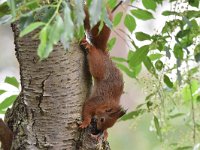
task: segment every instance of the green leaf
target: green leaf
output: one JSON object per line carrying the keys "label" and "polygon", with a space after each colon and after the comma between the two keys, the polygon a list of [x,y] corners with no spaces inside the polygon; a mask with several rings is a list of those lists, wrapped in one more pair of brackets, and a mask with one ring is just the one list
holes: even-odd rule
{"label": "green leaf", "polygon": [[101,0],[93,0],[91,3],[90,8],[89,6],[90,21],[90,26],[92,27],[97,24],[97,21],[98,23],[101,17],[101,12],[103,1]]}
{"label": "green leaf", "polygon": [[153,0],[142,0],[143,5],[146,9],[150,9],[155,11],[156,7],[156,2]]}
{"label": "green leaf", "polygon": [[169,88],[173,88],[173,84],[167,75],[164,75],[164,82]]}
{"label": "green leaf", "polygon": [[152,61],[160,59],[162,56],[163,58],[163,55],[158,53],[154,53],[156,54],[152,54],[148,56]]}
{"label": "green leaf", "polygon": [[136,50],[137,51],[133,53],[133,54],[128,60],[129,65],[135,67],[139,65],[140,63],[141,65],[141,63],[145,58],[146,60],[146,57],[149,51],[149,45],[144,45],[146,46],[143,46],[140,48]]}
{"label": "green leaf", "polygon": [[33,0],[29,2],[28,0],[25,5],[27,6],[25,7],[27,7],[32,10],[33,10],[39,7],[40,5],[39,6],[39,1],[37,0]]}
{"label": "green leaf", "polygon": [[4,110],[5,109],[12,105],[15,100],[16,100],[17,96],[18,95],[13,95],[7,98],[2,102],[0,104],[0,110]]}
{"label": "green leaf", "polygon": [[150,59],[148,59],[150,58],[146,56],[144,60],[143,61],[143,62],[145,66],[149,72],[155,75],[156,74],[155,69]]}
{"label": "green leaf", "polygon": [[137,117],[140,115],[144,114],[146,111],[145,109],[138,109],[140,110],[136,110],[128,113],[124,115],[120,118],[120,121],[124,121],[136,118]]}
{"label": "green leaf", "polygon": [[189,11],[186,11],[186,16],[188,19],[195,18],[199,18],[200,16],[200,11],[191,10],[187,10]]}
{"label": "green leaf", "polygon": [[174,150],[190,150],[194,148],[191,146],[181,146],[179,147],[178,147]]}
{"label": "green leaf", "polygon": [[128,61],[124,58],[120,57],[112,57],[112,60],[115,62],[126,62]]}
{"label": "green leaf", "polygon": [[141,71],[142,69],[142,65],[140,64],[136,66],[129,66],[133,72],[135,77],[137,77]]}
{"label": "green leaf", "polygon": [[[62,35],[61,36],[61,41],[65,49],[67,49],[69,45],[68,44],[69,41],[73,38],[74,34],[74,24],[71,17],[71,11],[67,3],[65,2],[63,2],[64,8],[64,13],[63,11],[64,17],[63,16],[64,26],[64,31]],[[83,30],[84,29],[83,26],[79,28],[78,32],[80,33],[81,29]]]}
{"label": "green leaf", "polygon": [[196,99],[198,103],[199,101],[200,103],[200,95],[198,95]]}
{"label": "green leaf", "polygon": [[161,4],[162,6],[163,0],[154,0],[157,4]]}
{"label": "green leaf", "polygon": [[[75,0],[73,1],[74,5],[74,9],[73,7],[74,11],[75,15],[74,14],[76,24],[78,28],[83,25],[83,20],[85,19],[84,4],[82,0]],[[69,14],[63,14],[65,15],[70,15],[69,9],[68,11],[67,9],[68,13]],[[69,20],[69,16],[67,17]],[[66,8],[66,3],[65,6]],[[65,11],[64,13],[66,13]]]}
{"label": "green leaf", "polygon": [[154,118],[154,123],[156,130],[157,134],[162,141],[162,139],[161,128],[157,117],[155,115],[154,117],[153,120]]}
{"label": "green leaf", "polygon": [[118,64],[116,64],[119,69],[126,73],[129,77],[134,78],[137,76],[135,74],[134,71],[132,71],[126,66],[122,64],[116,63]]}
{"label": "green leaf", "polygon": [[135,35],[136,35],[136,39],[140,41],[150,40],[151,38],[151,36],[145,33],[141,32],[136,32]]}
{"label": "green leaf", "polygon": [[199,5],[199,0],[189,0],[189,4],[194,7],[197,7],[198,9]]}
{"label": "green leaf", "polygon": [[176,37],[179,38],[183,38],[185,36],[189,35],[190,31],[190,29],[185,29],[187,30],[182,30],[177,33]]}
{"label": "green leaf", "polygon": [[195,60],[196,62],[200,62],[200,53],[197,53],[195,56]]}
{"label": "green leaf", "polygon": [[199,66],[198,66],[191,68],[188,72],[188,74],[193,75],[199,72]]}
{"label": "green leaf", "polygon": [[35,12],[37,14],[33,14],[34,18],[34,20],[38,20],[42,22],[48,23],[48,22],[54,14],[56,10],[56,8],[54,7],[47,7],[43,6],[42,8]]}
{"label": "green leaf", "polygon": [[19,19],[19,27],[20,31],[24,30],[27,26],[34,22],[35,20],[33,13],[29,13],[28,15],[24,16]]}
{"label": "green leaf", "polygon": [[46,24],[42,22],[35,22],[33,23],[32,23],[26,27],[23,31],[20,32],[20,37],[21,37],[31,32],[41,26],[44,26]]}
{"label": "green leaf", "polygon": [[159,71],[161,71],[163,69],[164,65],[162,61],[161,60],[157,60],[155,64],[156,69]]}
{"label": "green leaf", "polygon": [[173,11],[163,11],[162,14],[164,16],[177,15],[181,15],[177,12]]}
{"label": "green leaf", "polygon": [[169,115],[169,118],[172,119],[183,116],[186,114],[184,113],[175,113],[177,114]]}
{"label": "green leaf", "polygon": [[[185,101],[190,101],[191,99],[191,95],[192,93],[193,97],[194,101],[196,99],[198,95],[193,95],[196,91],[197,91],[199,87],[199,82],[197,80],[193,80],[189,83],[191,84],[189,86],[188,83],[182,90],[182,94],[184,102]],[[190,90],[190,86],[191,85],[191,92]]]}
{"label": "green leaf", "polygon": [[113,37],[113,38],[109,40],[107,45],[108,49],[108,50],[112,50],[112,49],[114,46],[116,42],[116,37]]}
{"label": "green leaf", "polygon": [[190,21],[191,25],[192,31],[195,32],[199,30],[199,26],[196,20],[194,19]]}
{"label": "green leaf", "polygon": [[[105,21],[104,22],[108,28],[109,27],[111,30],[113,26],[112,20],[111,22],[110,18],[111,19],[109,16],[107,9],[104,7],[103,6],[102,13],[101,22]],[[104,23],[102,23],[102,24],[103,24]],[[103,27],[103,26],[102,25],[102,27]],[[100,30],[99,29],[99,31],[100,31]]]}
{"label": "green leaf", "polygon": [[[72,41],[75,36],[76,39],[80,41],[81,40],[83,39],[85,35],[85,31],[84,26],[82,26],[78,29],[76,31],[74,27],[73,29],[75,32],[74,33],[74,37],[72,35],[72,40],[71,38],[68,42],[67,40],[67,43],[70,43],[71,39]],[[62,42],[63,46],[65,43]],[[66,48],[65,47],[65,49],[66,49]]]}
{"label": "green leaf", "polygon": [[90,7],[92,0],[86,0],[87,7]]}
{"label": "green leaf", "polygon": [[15,77],[6,77],[4,81],[4,82],[12,85],[18,88],[19,88],[19,83]]}
{"label": "green leaf", "polygon": [[108,0],[107,3],[107,7],[108,5],[111,10],[117,5],[117,0]]}
{"label": "green leaf", "polygon": [[0,90],[0,95],[6,92],[5,90]]}
{"label": "green leaf", "polygon": [[38,52],[37,50],[38,54],[39,58],[40,56],[40,59],[43,59],[48,57],[48,53],[47,55],[46,50],[47,45],[46,47],[47,43],[47,26],[46,26],[41,30],[40,34],[39,39],[40,37],[40,44],[38,48]]}
{"label": "green leaf", "polygon": [[173,53],[174,51],[174,56],[178,59],[184,60],[183,59],[183,52],[182,48],[179,44],[175,44],[174,49]]}
{"label": "green leaf", "polygon": [[16,10],[15,6],[16,8],[15,1],[16,0],[7,0],[8,3],[11,10],[12,16],[15,17],[16,15]]}
{"label": "green leaf", "polygon": [[159,51],[163,51],[165,49],[166,41],[164,38],[164,37],[157,35],[155,35],[151,37],[153,40],[153,41],[150,46],[150,50],[158,49]]}
{"label": "green leaf", "polygon": [[136,28],[136,24],[135,20],[131,15],[127,14],[125,17],[124,22],[124,24],[128,30],[132,33],[135,29]]}
{"label": "green leaf", "polygon": [[180,38],[180,43],[181,47],[185,47],[184,48],[191,46],[193,43],[193,38],[192,34],[189,33],[189,34],[184,37],[181,39]]}
{"label": "green leaf", "polygon": [[120,22],[123,15],[123,12],[118,12],[115,16],[113,20],[113,26],[116,27]]}
{"label": "green leaf", "polygon": [[176,19],[171,21],[166,22],[162,30],[162,32],[163,34],[169,32],[170,33],[174,31],[177,27],[179,27],[182,22],[181,20]]}
{"label": "green leaf", "polygon": [[132,15],[133,15],[139,19],[143,20],[147,20],[154,19],[154,18],[151,12],[141,9],[137,9],[135,10],[131,10]]}
{"label": "green leaf", "polygon": [[195,61],[197,62],[200,62],[200,44],[199,44],[195,47],[194,52]]}
{"label": "green leaf", "polygon": [[8,5],[6,1],[0,5],[0,17],[4,17],[2,16],[6,15],[10,14],[10,10]]}
{"label": "green leaf", "polygon": [[133,56],[135,52],[136,51],[129,50],[128,53],[127,60],[130,61],[130,60]]}
{"label": "green leaf", "polygon": [[60,15],[57,15],[54,23],[52,26],[52,27],[49,28],[48,38],[50,43],[53,44],[58,44],[56,43],[60,40],[61,36],[62,32],[63,34],[64,28],[63,24],[64,24],[62,19]]}

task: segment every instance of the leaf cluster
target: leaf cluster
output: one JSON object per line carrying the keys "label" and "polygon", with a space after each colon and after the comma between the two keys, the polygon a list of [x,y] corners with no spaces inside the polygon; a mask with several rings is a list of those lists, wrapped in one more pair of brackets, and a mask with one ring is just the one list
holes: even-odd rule
{"label": "leaf cluster", "polygon": [[[0,89],[0,96],[2,100],[0,103],[0,114],[5,114],[5,113],[8,107],[9,108],[11,106],[17,97],[19,93],[19,83],[15,77],[6,77],[4,81],[5,87],[7,87],[7,89],[3,88],[4,89]],[[11,91],[8,89],[15,89],[15,91]],[[12,88],[9,88],[10,87]]]}

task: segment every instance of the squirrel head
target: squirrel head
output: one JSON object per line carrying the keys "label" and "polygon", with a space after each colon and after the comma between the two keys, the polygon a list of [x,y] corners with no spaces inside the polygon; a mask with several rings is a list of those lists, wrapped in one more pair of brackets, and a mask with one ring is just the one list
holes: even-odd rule
{"label": "squirrel head", "polygon": [[100,113],[95,116],[97,124],[97,128],[98,130],[102,130],[102,131],[107,129],[108,128],[112,127],[119,118],[123,116],[126,112],[123,108],[120,107],[122,106],[117,106],[119,107],[112,108],[105,110],[105,112]]}

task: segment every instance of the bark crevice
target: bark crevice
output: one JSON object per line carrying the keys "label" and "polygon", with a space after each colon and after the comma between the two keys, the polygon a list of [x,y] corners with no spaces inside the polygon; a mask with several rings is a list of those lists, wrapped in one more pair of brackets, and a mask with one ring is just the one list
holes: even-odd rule
{"label": "bark crevice", "polygon": [[41,94],[40,94],[38,98],[37,96],[38,103],[38,107],[42,115],[44,112],[42,108],[41,105],[44,95],[45,89],[44,90],[45,86],[45,82],[47,81],[51,74],[51,73],[50,71],[49,75],[47,75],[45,79],[41,82]]}

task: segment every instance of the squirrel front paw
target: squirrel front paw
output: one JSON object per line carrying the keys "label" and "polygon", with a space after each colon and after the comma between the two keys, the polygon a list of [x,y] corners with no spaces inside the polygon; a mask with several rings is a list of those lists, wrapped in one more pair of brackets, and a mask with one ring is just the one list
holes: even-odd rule
{"label": "squirrel front paw", "polygon": [[91,122],[87,121],[84,120],[79,127],[81,128],[85,128],[89,126],[90,123]]}

